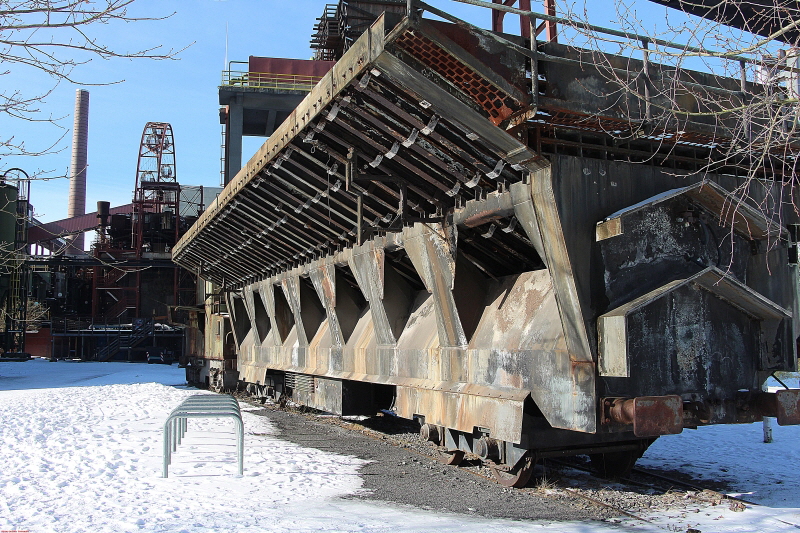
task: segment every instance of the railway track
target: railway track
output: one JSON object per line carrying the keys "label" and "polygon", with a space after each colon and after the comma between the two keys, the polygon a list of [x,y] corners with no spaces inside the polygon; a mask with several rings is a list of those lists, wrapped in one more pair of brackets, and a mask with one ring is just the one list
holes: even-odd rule
{"label": "railway track", "polygon": [[[519,489],[505,489],[520,493],[540,496],[548,494],[566,494],[617,515],[639,522],[654,524],[639,508],[643,506],[620,504],[617,500],[628,500],[632,498],[612,496],[614,492],[624,495],[629,492],[638,495],[680,495],[672,500],[675,506],[680,500],[693,502],[702,506],[717,506],[727,502],[732,511],[742,511],[749,507],[759,506],[755,502],[726,494],[715,489],[638,467],[634,469],[630,477],[617,480],[610,484],[602,479],[575,473],[592,473],[591,468],[576,459],[548,459],[536,469],[534,477],[527,486]],[[425,460],[433,460],[446,464],[454,461],[444,448],[423,441],[414,433],[410,423],[385,417],[381,420],[351,420],[334,417],[319,417],[317,413],[303,410],[293,410],[295,415],[302,416],[322,424],[331,424],[376,441],[400,448]],[[451,467],[487,481],[496,482],[489,465],[475,456],[467,454],[459,465]],[[303,445],[334,451],[317,436],[304,440]],[[278,406],[263,405],[247,397],[248,402],[255,406],[278,410]],[[775,519],[783,523],[800,529],[798,525]]]}

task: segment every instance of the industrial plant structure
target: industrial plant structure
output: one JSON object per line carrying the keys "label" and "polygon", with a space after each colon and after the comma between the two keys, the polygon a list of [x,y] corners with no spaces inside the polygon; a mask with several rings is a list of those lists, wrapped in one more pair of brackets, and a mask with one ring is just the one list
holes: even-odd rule
{"label": "industrial plant structure", "polygon": [[[108,202],[98,202],[97,212],[85,213],[89,93],[84,90],[77,90],[68,219],[43,224],[33,219],[29,205],[29,179],[0,183],[0,192],[6,200],[0,214],[0,239],[5,257],[0,280],[6,318],[4,352],[24,357],[30,354],[53,358],[75,358],[104,361],[116,359],[145,361],[154,353],[168,360],[202,353],[202,345],[197,344],[197,316],[202,315],[203,285],[198,286],[196,276],[171,261],[171,248],[195,221],[220,189],[181,185],[177,180],[175,142],[171,126],[161,122],[147,122],[141,135],[132,204],[112,208]],[[96,238],[88,252],[84,251],[84,232],[95,231]]]}
{"label": "industrial plant structure", "polygon": [[[522,36],[502,34],[502,16],[495,12],[492,31],[480,29],[422,2],[343,1],[326,9],[311,41],[321,60],[336,61],[213,202],[171,251],[175,261],[216,288],[206,302],[205,352],[186,369],[189,380],[220,387],[244,385],[260,395],[280,397],[337,414],[371,414],[382,408],[421,422],[424,436],[451,449],[453,463],[471,451],[491,464],[500,483],[522,487],[540,458],[585,453],[603,474],[625,473],[657,437],[708,424],[750,422],[772,415],[781,424],[800,424],[800,389],[763,392],[762,385],[772,373],[797,369],[798,297],[797,241],[800,221],[791,206],[770,199],[796,197],[789,167],[794,147],[772,155],[768,163],[740,150],[737,160],[717,156],[739,126],[711,111],[739,105],[769,89],[747,78],[745,58],[740,79],[671,68],[650,61],[645,37],[593,27],[592,30],[644,43],[640,60],[565,46],[556,42],[557,17],[498,2],[489,7],[521,15]],[[370,26],[336,23],[340,13],[372,14]],[[681,123],[654,121],[658,108],[686,117]],[[754,116],[747,129],[756,138],[764,124]],[[448,22],[425,19],[426,11]]]}

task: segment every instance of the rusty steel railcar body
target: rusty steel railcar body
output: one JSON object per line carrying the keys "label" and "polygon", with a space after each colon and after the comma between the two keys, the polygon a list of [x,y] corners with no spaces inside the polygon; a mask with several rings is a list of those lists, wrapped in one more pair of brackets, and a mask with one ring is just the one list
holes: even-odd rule
{"label": "rusty steel railcar body", "polygon": [[[497,37],[465,25],[383,15],[361,37],[237,175],[172,252],[175,261],[218,286],[227,303],[239,380],[307,405],[337,414],[370,414],[384,408],[420,421],[429,437],[450,448],[475,452],[504,466],[514,483],[537,457],[589,452],[610,469],[626,470],[655,437],[706,424],[746,422],[777,415],[779,423],[798,423],[798,390],[762,393],[762,385],[773,371],[796,369],[797,267],[789,231],[798,220],[780,183],[698,173],[669,162],[688,161],[677,142],[659,164],[630,162],[619,156],[600,122],[640,125],[645,109],[619,96],[577,50],[542,42],[529,54],[529,44],[517,37]],[[738,89],[737,81],[691,72],[694,82]],[[695,135],[694,151],[713,126],[699,120],[681,126]],[[746,185],[753,206],[731,193]],[[636,74],[636,61],[610,57]],[[597,142],[574,140],[581,129]]]}

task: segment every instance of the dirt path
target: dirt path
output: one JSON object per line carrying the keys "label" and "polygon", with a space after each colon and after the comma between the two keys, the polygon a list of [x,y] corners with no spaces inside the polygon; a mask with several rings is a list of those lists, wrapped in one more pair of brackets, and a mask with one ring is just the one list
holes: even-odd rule
{"label": "dirt path", "polygon": [[[354,498],[385,501],[426,509],[496,518],[535,520],[613,520],[621,515],[613,509],[597,505],[565,489],[573,480],[543,481],[541,477],[532,479],[526,490],[508,489],[479,475],[486,473],[476,466],[458,467],[448,466],[428,456],[436,451],[433,446],[421,441],[407,422],[389,417],[361,422],[353,422],[269,405],[251,413],[268,417],[280,431],[279,438],[304,446],[357,457],[369,461],[360,471],[364,481],[363,491]],[[645,491],[633,491],[629,488],[608,488],[607,483],[585,475],[578,491],[587,491],[591,494],[604,493],[604,501],[618,500],[623,508],[638,510],[677,505],[682,498],[671,495],[649,494]]]}

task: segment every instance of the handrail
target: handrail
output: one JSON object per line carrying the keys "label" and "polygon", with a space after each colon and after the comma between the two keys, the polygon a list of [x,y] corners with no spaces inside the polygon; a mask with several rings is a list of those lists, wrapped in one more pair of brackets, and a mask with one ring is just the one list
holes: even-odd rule
{"label": "handrail", "polygon": [[109,342],[104,346],[97,350],[96,355],[96,360],[101,361],[107,361],[113,357],[123,349],[123,339],[127,342],[126,347],[129,349],[134,348],[154,333],[155,326],[153,322],[149,320],[140,326],[134,326],[130,331],[122,330],[118,330],[116,338]]}
{"label": "handrail", "polygon": [[[540,20],[552,22],[597,33],[609,35],[643,43],[641,48],[633,47],[642,51],[647,51],[647,44],[650,43],[659,46],[699,55],[754,64],[762,64],[764,60],[727,52],[721,52],[701,47],[697,47],[686,44],[677,43],[632,32],[603,27],[566,18],[521,9],[501,4],[490,3],[484,0],[454,0],[458,2],[527,17],[533,20]],[[442,11],[421,1],[418,7],[442,17]],[[777,69],[796,72],[797,68],[784,65],[774,65]]]}
{"label": "handrail", "polygon": [[280,73],[248,72],[244,71],[224,70],[222,74],[221,86],[226,87],[240,87],[283,90],[298,91],[309,92],[322,78],[322,76],[316,76]]}

